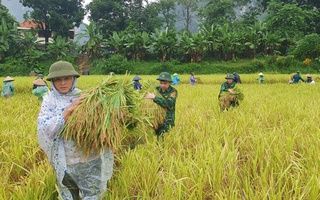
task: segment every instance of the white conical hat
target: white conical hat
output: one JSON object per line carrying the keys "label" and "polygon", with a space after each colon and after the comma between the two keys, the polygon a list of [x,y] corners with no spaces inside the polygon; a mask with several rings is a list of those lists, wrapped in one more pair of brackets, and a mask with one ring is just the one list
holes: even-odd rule
{"label": "white conical hat", "polygon": [[4,80],[4,82],[13,81],[15,80],[9,76],[7,76]]}
{"label": "white conical hat", "polygon": [[40,78],[39,78],[34,81],[33,82],[34,85],[43,86],[44,86],[47,84],[44,82],[45,81]]}

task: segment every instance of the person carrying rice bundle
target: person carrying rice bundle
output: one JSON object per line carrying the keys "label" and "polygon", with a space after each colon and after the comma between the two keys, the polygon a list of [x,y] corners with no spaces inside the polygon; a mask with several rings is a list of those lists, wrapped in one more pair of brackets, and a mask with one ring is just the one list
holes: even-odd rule
{"label": "person carrying rice bundle", "polygon": [[224,78],[228,81],[226,81],[222,83],[218,97],[220,103],[220,107],[221,111],[223,111],[228,110],[231,106],[234,107],[238,106],[240,100],[243,100],[243,94],[239,88],[235,86],[237,85],[235,81],[234,80],[234,76],[233,74],[229,74]]}
{"label": "person carrying rice bundle", "polygon": [[178,95],[178,91],[173,87],[171,85],[172,82],[170,74],[166,72],[162,72],[156,80],[160,81],[160,86],[157,86],[156,89],[161,95],[162,97],[157,96],[153,93],[147,93],[145,97],[147,99],[152,99],[154,103],[155,103],[166,109],[166,117],[163,124],[161,124],[156,128],[157,141],[164,140],[164,133],[168,132],[171,127],[175,126],[175,110],[176,100]]}
{"label": "person carrying rice bundle", "polygon": [[77,79],[80,75],[74,69],[71,63],[63,61],[59,61],[52,64],[49,70],[49,74],[46,80],[51,81],[52,90],[48,95],[44,96],[40,112],[38,116],[38,128],[37,126],[39,144],[46,154],[50,163],[53,167],[55,171],[60,198],[65,199],[79,199],[81,195],[81,199],[100,199],[106,190],[107,182],[112,177],[113,169],[114,157],[110,148],[106,148],[98,152],[92,152],[88,155],[84,155],[76,146],[74,140],[67,140],[61,137],[60,133],[63,130],[71,115],[79,106],[83,102],[83,98],[79,96],[81,91],[76,88],[77,83]]}

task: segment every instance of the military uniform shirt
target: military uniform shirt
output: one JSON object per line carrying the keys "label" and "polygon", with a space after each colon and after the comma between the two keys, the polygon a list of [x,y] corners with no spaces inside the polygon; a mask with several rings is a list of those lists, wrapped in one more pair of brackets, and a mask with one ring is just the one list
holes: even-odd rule
{"label": "military uniform shirt", "polygon": [[167,110],[166,115],[166,117],[164,121],[164,124],[160,125],[156,131],[156,134],[159,135],[163,134],[163,133],[168,131],[170,128],[170,127],[175,125],[175,109],[176,99],[178,95],[178,91],[174,88],[171,86],[170,86],[164,91],[163,92],[160,86],[157,86],[156,88],[163,98],[159,97],[156,96],[152,101],[156,103]]}

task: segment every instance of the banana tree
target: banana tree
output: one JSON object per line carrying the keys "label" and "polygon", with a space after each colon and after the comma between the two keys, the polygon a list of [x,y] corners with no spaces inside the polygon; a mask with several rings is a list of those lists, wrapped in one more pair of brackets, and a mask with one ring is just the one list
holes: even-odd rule
{"label": "banana tree", "polygon": [[130,55],[133,60],[138,61],[139,61],[145,57],[146,51],[149,44],[150,39],[148,33],[143,31],[144,32],[139,32],[135,34],[128,34],[126,38],[127,39],[125,44],[127,55]]}
{"label": "banana tree", "polygon": [[169,30],[167,27],[165,31],[161,31],[158,29],[156,29],[154,33],[152,33],[150,37],[152,41],[151,46],[151,48],[154,53],[161,54],[162,58],[162,62],[166,63],[168,56],[171,61],[173,55],[176,51],[178,46],[177,45],[177,39],[176,32],[173,30]]}
{"label": "banana tree", "polygon": [[118,32],[113,32],[112,36],[108,38],[108,40],[107,42],[110,47],[110,48],[114,50],[114,54],[120,54],[124,56],[125,56],[125,49],[126,37],[126,33],[122,31],[123,32],[117,33]]}
{"label": "banana tree", "polygon": [[273,55],[278,46],[279,48],[281,44],[284,40],[285,42],[285,38],[281,37],[281,35],[278,35],[274,33],[271,33],[267,31],[262,34],[262,42],[263,50],[265,55]]}
{"label": "banana tree", "polygon": [[193,39],[191,36],[190,32],[186,31],[182,32],[184,33],[178,35],[178,37],[177,42],[178,40],[179,49],[184,56],[185,63],[186,62],[188,62],[192,63],[193,61],[193,54],[195,47]]}
{"label": "banana tree", "polygon": [[192,35],[194,44],[194,56],[193,60],[196,62],[202,62],[204,54],[207,50],[208,42],[203,34],[199,33],[196,33]]}
{"label": "banana tree", "polygon": [[0,61],[3,59],[7,51],[9,50],[11,42],[13,42],[13,38],[17,35],[17,28],[15,24],[7,24],[5,18],[2,18],[0,28]]}
{"label": "banana tree", "polygon": [[70,55],[70,49],[72,42],[73,41],[66,41],[66,38],[64,38],[60,36],[58,36],[54,41],[53,43],[49,44],[47,48],[48,54],[49,55],[54,59],[58,60],[62,59],[68,55]]}
{"label": "banana tree", "polygon": [[102,25],[98,26],[93,22],[92,21],[89,25],[85,24],[82,25],[84,25],[86,29],[77,35],[78,39],[86,38],[87,40],[87,41],[84,45],[84,47],[87,52],[89,56],[92,55],[96,57],[99,57],[101,52],[100,51],[105,41],[102,34],[101,33],[101,26]]}
{"label": "banana tree", "polygon": [[178,41],[180,49],[184,52],[185,58],[186,61],[191,63],[196,62],[201,62],[203,58],[204,52],[206,51],[207,41],[205,37],[205,36],[200,33],[190,34],[190,33],[186,31],[182,33],[183,34],[179,37]]}
{"label": "banana tree", "polygon": [[246,40],[245,45],[250,48],[253,52],[253,58],[256,58],[257,54],[257,50],[263,45],[263,40],[262,42],[263,36],[263,35],[267,30],[266,24],[262,22],[257,22],[253,25],[248,27],[248,31],[246,32],[245,39]]}
{"label": "banana tree", "polygon": [[217,36],[216,40],[219,51],[219,58],[222,59],[222,58],[226,61],[232,59],[234,59],[236,56],[236,52],[237,48],[240,44],[239,40],[241,39],[241,35],[231,28],[230,27],[228,23],[223,24],[225,25],[219,26],[217,28]]}
{"label": "banana tree", "polygon": [[217,34],[218,36],[217,26],[213,24],[213,25],[210,26],[210,28],[206,28],[205,26],[201,26],[199,30],[199,34],[200,32],[202,36],[203,35],[206,41],[206,49],[209,53],[210,55],[214,56],[215,49],[217,49]]}

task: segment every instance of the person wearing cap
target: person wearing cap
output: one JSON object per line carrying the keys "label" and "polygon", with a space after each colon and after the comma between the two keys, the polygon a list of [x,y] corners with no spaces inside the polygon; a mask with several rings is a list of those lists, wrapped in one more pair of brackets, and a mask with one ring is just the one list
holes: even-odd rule
{"label": "person wearing cap", "polygon": [[306,74],[307,80],[306,81],[307,83],[314,84],[315,83],[310,74]]}
{"label": "person wearing cap", "polygon": [[259,75],[259,78],[258,79],[260,84],[264,84],[264,76],[262,72],[261,72],[257,75]]}
{"label": "person wearing cap", "polygon": [[134,82],[133,83],[134,90],[136,90],[140,89],[141,91],[142,87],[142,86],[140,82],[138,81],[142,79],[138,76],[135,76],[133,79]]}
{"label": "person wearing cap", "polygon": [[190,76],[190,85],[195,85],[196,83],[195,73],[193,71]]}
{"label": "person wearing cap", "polygon": [[173,76],[172,81],[172,85],[178,85],[180,81],[180,78],[179,78],[177,73],[174,73]]}
{"label": "person wearing cap", "polygon": [[43,96],[47,95],[50,91],[46,83],[43,79],[39,78],[34,81],[33,80],[33,85],[36,87],[32,90],[32,94],[33,94],[38,97],[38,100],[42,102],[43,98]]}
{"label": "person wearing cap", "polygon": [[156,130],[157,140],[158,141],[162,140],[165,138],[163,136],[165,132],[168,132],[170,128],[171,127],[175,126],[175,110],[176,100],[178,95],[178,91],[173,87],[171,85],[172,82],[170,74],[166,72],[162,72],[156,80],[159,80],[161,86],[157,86],[156,89],[161,95],[163,97],[158,97],[153,93],[149,93],[144,97],[147,99],[152,99],[154,103],[156,103],[167,110],[166,113],[166,117],[163,124],[159,125],[158,129]]}
{"label": "person wearing cap", "polygon": [[243,83],[241,81],[240,75],[235,72],[233,72],[234,77],[234,81],[237,83],[241,83],[239,84]]}
{"label": "person wearing cap", "polygon": [[59,61],[54,63],[50,66],[49,73],[46,80],[51,82],[52,91],[48,95],[44,96],[40,112],[38,116],[38,128],[37,126],[39,144],[46,154],[50,163],[53,167],[55,171],[60,198],[58,199],[79,199],[80,194],[83,199],[100,199],[103,194],[106,190],[107,182],[112,176],[114,159],[112,151],[109,149],[102,150],[101,153],[93,153],[84,157],[81,150],[77,149],[73,140],[65,140],[59,136],[73,111],[82,103],[83,99],[79,96],[81,91],[76,87],[77,83],[77,79],[80,75],[75,70],[71,63],[63,61]]}
{"label": "person wearing cap", "polygon": [[[220,107],[221,111],[228,110],[229,107],[232,106],[234,107],[239,105],[239,102],[232,96],[234,93],[233,89],[236,85],[237,84],[234,80],[234,75],[232,74],[227,74],[226,78],[225,76],[226,81],[222,83],[218,97],[218,98],[220,102]],[[223,92],[227,92],[231,95],[222,95]]]}
{"label": "person wearing cap", "polygon": [[296,71],[298,72],[293,76],[293,82],[291,83],[296,84],[301,80],[303,82],[305,82],[304,78],[303,80],[302,77],[300,75],[300,71]]}
{"label": "person wearing cap", "polygon": [[13,96],[14,94],[15,88],[12,82],[15,80],[9,76],[8,76],[4,79],[3,84],[2,90],[1,92],[1,96],[6,97],[4,98],[9,98]]}

